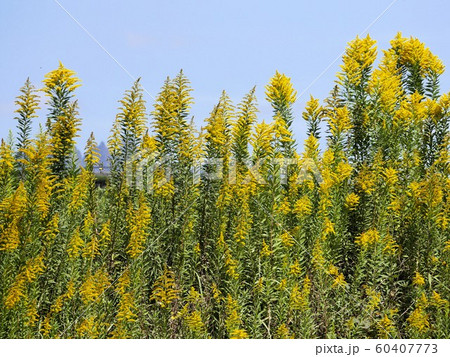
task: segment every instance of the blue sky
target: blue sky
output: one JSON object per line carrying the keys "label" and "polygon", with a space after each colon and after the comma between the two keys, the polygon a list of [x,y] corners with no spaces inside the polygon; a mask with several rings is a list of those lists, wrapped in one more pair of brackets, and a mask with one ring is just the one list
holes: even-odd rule
{"label": "blue sky", "polygon": [[[271,119],[271,109],[265,100],[264,87],[277,69],[289,76],[299,93],[303,92],[316,78],[344,49],[346,44],[360,33],[391,4],[392,0],[369,1],[353,0],[306,1],[234,1],[207,0],[203,1],[85,0],[58,0],[63,7],[88,30],[91,35],[133,76],[142,78],[142,83],[151,95],[145,94],[149,110],[166,76],[173,76],[182,68],[191,82],[195,99],[192,112],[198,125],[207,117],[224,88],[236,103],[256,84],[261,119]],[[83,123],[79,146],[83,145],[92,130],[99,141],[106,140],[124,91],[132,85],[133,79],[79,27],[54,0],[16,0],[1,2],[0,27],[2,50],[0,58],[0,137],[6,137],[9,129],[14,129],[14,100],[27,76],[39,89],[46,73],[56,68],[60,59],[66,67],[77,72],[83,84],[77,91]],[[389,47],[389,42],[399,30],[406,36],[418,37],[450,67],[449,24],[450,2],[443,0],[398,0],[369,30],[371,37],[377,40],[380,51]],[[322,99],[329,93],[340,64],[339,60],[299,98],[294,108],[296,118],[294,132],[298,140],[303,140],[305,127],[301,114],[309,94]],[[441,77],[441,92],[450,91],[450,71]],[[45,123],[46,108],[42,102],[38,122]]]}

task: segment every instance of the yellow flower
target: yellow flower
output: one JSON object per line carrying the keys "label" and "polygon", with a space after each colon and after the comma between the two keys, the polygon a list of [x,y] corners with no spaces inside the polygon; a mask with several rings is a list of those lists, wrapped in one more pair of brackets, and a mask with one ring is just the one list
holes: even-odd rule
{"label": "yellow flower", "polygon": [[186,323],[190,331],[194,333],[194,334],[201,335],[205,333],[206,332],[205,325],[202,319],[202,317],[199,311],[193,311],[192,313],[188,314],[185,318]]}
{"label": "yellow flower", "polygon": [[425,281],[423,277],[419,272],[415,272],[415,276],[413,278],[413,284],[417,286],[421,286],[425,285]]}
{"label": "yellow flower", "polygon": [[52,93],[53,91],[60,92],[64,90],[71,92],[81,85],[79,80],[76,76],[75,72],[66,68],[60,61],[57,70],[52,71],[45,75],[44,83],[45,85],[44,92],[48,94]]}
{"label": "yellow flower", "polygon": [[79,336],[83,337],[92,338],[98,338],[100,334],[99,327],[97,321],[96,321],[94,316],[84,318],[81,323],[76,329],[77,332]]}
{"label": "yellow flower", "polygon": [[393,168],[386,168],[383,173],[385,180],[386,184],[390,186],[396,185],[394,184],[397,183],[398,179],[397,172],[398,171]]}
{"label": "yellow flower", "polygon": [[345,202],[346,207],[350,210],[355,210],[357,205],[358,205],[360,198],[357,194],[353,193],[351,193],[346,197]]}
{"label": "yellow flower", "polygon": [[395,255],[400,247],[399,246],[391,235],[387,235],[385,238],[386,244],[384,248],[383,247],[383,252],[386,253],[393,255]]}
{"label": "yellow flower", "polygon": [[83,257],[92,259],[99,255],[100,255],[99,244],[98,240],[96,236],[92,236],[91,240],[87,243],[84,249],[83,256]]}
{"label": "yellow flower", "polygon": [[428,318],[429,318],[428,314],[426,313],[422,307],[417,307],[410,315],[407,319],[407,320],[411,327],[415,328],[421,332],[427,331],[429,329],[430,325]]}
{"label": "yellow flower", "polygon": [[265,240],[263,240],[262,247],[260,254],[261,257],[268,257],[273,253],[270,249],[268,245],[266,244]]}
{"label": "yellow flower", "polygon": [[441,295],[435,291],[433,291],[431,299],[431,305],[436,307],[439,308],[444,308],[448,307],[449,304],[447,300],[441,297]]}
{"label": "yellow flower", "polygon": [[350,177],[353,169],[351,165],[348,162],[342,161],[337,165],[335,176],[335,181],[338,183],[344,182],[346,180]]}
{"label": "yellow flower", "polygon": [[293,264],[291,264],[289,274],[294,276],[296,277],[300,276],[300,275],[302,271],[299,263],[298,260],[295,260]]}
{"label": "yellow flower", "polygon": [[416,38],[403,38],[400,31],[395,38],[391,42],[392,47],[398,55],[398,63],[411,67],[415,66],[419,66],[420,70],[420,74],[424,77],[434,73],[439,75],[444,72],[444,66],[439,58],[431,53],[431,51],[422,43]]}
{"label": "yellow flower", "polygon": [[243,329],[236,329],[231,332],[230,337],[232,339],[247,339],[249,337],[247,332]]}
{"label": "yellow flower", "polygon": [[359,236],[356,238],[355,243],[363,247],[363,248],[367,248],[368,246],[373,244],[379,241],[380,239],[380,235],[379,233],[376,229],[372,228],[367,231],[363,233]]}
{"label": "yellow flower", "polygon": [[377,292],[373,289],[369,287],[365,286],[366,293],[369,299],[368,304],[368,308],[370,311],[374,311],[379,305],[381,302],[381,294]]}
{"label": "yellow flower", "polygon": [[136,308],[134,301],[134,297],[132,293],[128,292],[123,294],[122,295],[119,304],[117,315],[117,320],[120,321],[125,321],[132,322],[136,321],[137,317],[136,312],[135,314]]}
{"label": "yellow flower", "polygon": [[295,241],[292,235],[288,232],[284,232],[281,236],[281,240],[284,246],[289,247],[293,246],[295,242]]}
{"label": "yellow flower", "polygon": [[298,199],[294,206],[293,213],[294,213],[300,218],[302,218],[311,214],[312,210],[312,204],[310,199],[307,195],[303,195],[302,197]]}
{"label": "yellow flower", "polygon": [[397,106],[397,100],[403,96],[402,80],[401,75],[397,65],[395,50],[391,49],[385,52],[379,68],[374,70],[369,85],[369,89],[371,94],[377,97],[382,109],[386,112],[390,114],[394,112]]}
{"label": "yellow flower", "polygon": [[26,326],[35,326],[35,325],[39,318],[37,308],[37,301],[35,300],[31,301],[30,300],[27,304],[27,309],[26,314],[27,320],[25,323]]}
{"label": "yellow flower", "polygon": [[323,234],[323,238],[327,237],[329,234],[333,233],[333,234],[335,233],[335,229],[334,228],[335,224],[334,223],[330,221],[328,217],[326,217],[324,221],[324,226],[322,236]]}
{"label": "yellow flower", "polygon": [[377,325],[378,335],[379,337],[385,339],[394,337],[392,335],[394,331],[394,325],[392,321],[387,315],[388,314],[384,314],[383,318],[379,320],[378,319]]}
{"label": "yellow flower", "polygon": [[271,79],[269,85],[266,86],[266,93],[267,97],[272,103],[276,103],[280,102],[285,103],[289,105],[295,103],[297,93],[294,89],[291,82],[290,78],[276,71],[275,75]]}
{"label": "yellow flower", "polygon": [[21,298],[26,296],[25,288],[27,283],[30,283],[36,280],[38,276],[42,274],[46,268],[43,261],[43,252],[38,257],[29,259],[22,268],[19,274],[15,278],[13,283],[9,289],[6,296],[5,301],[5,305],[8,309],[12,309],[16,304],[20,302]]}
{"label": "yellow flower", "polygon": [[285,197],[283,201],[280,204],[278,208],[278,210],[282,213],[286,215],[290,213],[291,211],[289,199],[288,197]]}
{"label": "yellow flower", "polygon": [[375,45],[376,41],[371,39],[368,34],[366,37],[361,39],[358,37],[349,43],[347,48],[343,57],[343,65],[341,65],[342,71],[338,76],[341,82],[347,81],[351,84],[356,86],[360,84],[363,76],[371,67],[377,56],[377,51]]}
{"label": "yellow flower", "polygon": [[341,273],[339,273],[334,280],[333,285],[333,287],[345,287],[347,284],[345,280],[345,278],[343,274]]}
{"label": "yellow flower", "polygon": [[353,126],[350,119],[349,112],[347,107],[339,107],[330,113],[331,114],[328,121],[330,128],[330,130],[333,136],[337,137],[343,133],[351,129]]}
{"label": "yellow flower", "polygon": [[131,234],[127,248],[127,251],[132,258],[136,258],[138,256],[143,252],[148,233],[147,231],[151,221],[150,210],[146,202],[144,195],[140,194],[138,204],[138,209],[129,208],[128,212],[129,230]]}
{"label": "yellow flower", "polygon": [[290,305],[291,309],[296,310],[304,310],[308,308],[309,303],[309,299],[311,284],[309,277],[307,276],[304,280],[302,289],[300,290],[298,284],[295,284],[291,292],[290,299]]}
{"label": "yellow flower", "polygon": [[359,187],[366,193],[370,195],[375,190],[376,180],[376,176],[374,172],[367,167],[363,166],[360,171],[356,180]]}
{"label": "yellow flower", "polygon": [[175,282],[175,277],[173,272],[165,267],[163,273],[154,283],[153,288],[152,294],[150,299],[155,301],[163,308],[168,308],[172,302],[178,298],[179,291],[176,287]]}
{"label": "yellow flower", "polygon": [[80,235],[78,228],[77,228],[72,235],[72,237],[69,243],[67,248],[67,252],[70,258],[73,259],[79,257],[80,253],[81,250],[84,245],[84,242]]}
{"label": "yellow flower", "polygon": [[295,338],[294,334],[291,334],[288,327],[285,323],[282,323],[278,328],[276,332],[276,338],[281,339],[291,339]]}
{"label": "yellow flower", "polygon": [[89,274],[87,278],[80,288],[80,292],[82,299],[85,304],[91,303],[96,301],[110,285],[109,279],[108,275],[106,271],[102,269],[98,269],[94,275]]}
{"label": "yellow flower", "polygon": [[236,280],[239,278],[238,266],[238,262],[234,259],[232,258],[231,254],[228,249],[226,252],[225,262],[225,266],[227,267],[226,273],[232,278]]}

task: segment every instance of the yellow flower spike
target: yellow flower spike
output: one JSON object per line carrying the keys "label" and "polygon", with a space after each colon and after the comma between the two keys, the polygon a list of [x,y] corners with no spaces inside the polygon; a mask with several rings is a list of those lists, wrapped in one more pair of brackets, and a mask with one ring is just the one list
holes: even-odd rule
{"label": "yellow flower spike", "polygon": [[377,309],[381,302],[381,294],[377,292],[373,289],[369,287],[365,286],[366,293],[369,299],[368,303],[368,307],[369,311],[373,311],[376,309]]}
{"label": "yellow flower spike", "polygon": [[336,233],[334,228],[335,226],[335,224],[334,223],[330,221],[328,217],[326,217],[324,221],[324,229],[323,227],[322,237],[325,238],[330,234],[334,234]]}
{"label": "yellow flower spike", "polygon": [[343,57],[343,64],[341,65],[342,71],[338,77],[342,81],[347,81],[352,85],[356,86],[360,84],[363,74],[369,69],[370,69],[377,56],[377,51],[375,45],[376,41],[371,39],[369,35],[364,38],[357,38],[349,43],[347,48]]}
{"label": "yellow flower spike", "polygon": [[289,197],[285,197],[278,207],[277,208],[278,211],[286,215],[290,213],[291,211],[290,203],[289,201]]}
{"label": "yellow flower spike", "polygon": [[337,183],[341,183],[345,181],[350,177],[353,170],[352,166],[347,162],[343,161],[340,161],[336,167],[335,180]]}
{"label": "yellow flower spike", "polygon": [[393,168],[386,168],[383,173],[383,175],[385,179],[385,181],[388,186],[392,186],[396,184],[398,181],[398,175],[397,170],[396,170]]}
{"label": "yellow flower spike", "polygon": [[93,275],[89,274],[80,289],[80,293],[83,303],[86,304],[96,302],[97,300],[110,285],[109,277],[106,271],[102,269],[98,269]]}
{"label": "yellow flower spike", "polygon": [[40,331],[44,337],[45,337],[49,336],[52,326],[50,322],[50,316],[48,313],[47,315],[44,319],[40,327]]}
{"label": "yellow flower spike", "polygon": [[355,210],[357,206],[359,203],[360,198],[357,194],[353,193],[351,193],[346,197],[345,202],[345,206],[350,210]]}
{"label": "yellow flower spike", "polygon": [[201,335],[206,333],[206,328],[204,323],[202,319],[201,313],[198,311],[194,311],[191,313],[186,315],[185,318],[186,323],[190,331],[197,335]]}
{"label": "yellow flower spike", "polygon": [[276,338],[281,339],[294,339],[295,337],[295,335],[290,333],[288,326],[284,323],[277,328],[276,334]]}
{"label": "yellow flower spike", "polygon": [[91,240],[85,245],[83,253],[83,257],[92,259],[100,255],[100,248],[98,240],[96,236],[92,236]]}
{"label": "yellow flower spike", "polygon": [[305,159],[309,158],[315,160],[319,159],[318,158],[319,152],[319,140],[315,137],[316,136],[310,135],[309,136],[305,141],[304,145],[305,149],[304,155],[303,155]]}
{"label": "yellow flower spike", "polygon": [[312,210],[312,203],[310,199],[307,195],[303,195],[302,197],[298,199],[294,206],[293,213],[295,213],[296,214],[298,218],[302,218],[311,214]]}
{"label": "yellow flower spike", "polygon": [[269,257],[273,253],[270,249],[270,248],[265,241],[266,240],[263,240],[261,252],[260,250],[260,256],[263,257]]}
{"label": "yellow flower spike", "polygon": [[231,278],[236,280],[239,278],[238,265],[238,261],[232,258],[231,254],[228,249],[226,252],[225,259],[225,265],[227,269],[226,272]]}
{"label": "yellow flower spike", "polygon": [[290,78],[276,71],[275,75],[271,79],[269,85],[266,86],[266,95],[269,100],[275,103],[279,101],[288,104],[293,104],[296,100],[297,93],[294,89],[291,82]]}
{"label": "yellow flower spike", "polygon": [[6,295],[5,302],[5,306],[9,309],[14,308],[26,294],[25,290],[27,283],[31,283],[37,279],[39,275],[43,273],[46,268],[43,259],[43,252],[38,257],[34,258],[30,258],[21,269],[20,273],[16,276],[13,283],[10,287]]}
{"label": "yellow flower spike", "polygon": [[310,280],[307,275],[304,280],[302,289],[299,288],[298,284],[295,284],[291,292],[290,297],[290,305],[291,309],[296,310],[301,310],[303,311],[308,308],[309,304],[309,299],[311,284]]}
{"label": "yellow flower spike", "polygon": [[37,308],[37,302],[36,300],[32,300],[27,303],[27,307],[26,314],[27,320],[25,323],[26,326],[35,326],[39,318]]}
{"label": "yellow flower spike", "polygon": [[60,61],[57,69],[52,71],[45,75],[44,83],[45,85],[44,89],[43,89],[45,93],[50,94],[53,90],[58,91],[66,90],[70,92],[81,86],[80,81],[76,76],[75,72],[66,68]]}
{"label": "yellow flower spike", "polygon": [[133,294],[129,292],[122,294],[119,303],[117,315],[117,320],[120,322],[125,321],[130,322],[134,322],[137,318],[137,314],[135,313],[137,310],[135,304],[135,300]]}
{"label": "yellow flower spike", "polygon": [[416,329],[420,332],[424,332],[428,330],[430,328],[429,317],[422,307],[418,307],[408,316],[407,321],[412,328]]}
{"label": "yellow flower spike", "polygon": [[107,221],[107,222],[102,225],[102,228],[99,234],[100,238],[99,237],[99,242],[102,247],[106,245],[111,241],[110,224],[110,220]]}
{"label": "yellow flower spike", "polygon": [[343,274],[341,273],[339,273],[336,277],[333,282],[333,287],[343,287],[347,286],[347,281],[346,283],[345,278]]}
{"label": "yellow flower spike", "polygon": [[73,259],[79,257],[81,251],[84,245],[84,241],[81,237],[78,228],[77,228],[72,235],[67,248],[67,252],[70,258]]}
{"label": "yellow flower spike", "polygon": [[219,301],[221,299],[221,295],[222,295],[219,289],[218,288],[216,283],[212,283],[212,288],[211,286],[213,297],[216,301]]}
{"label": "yellow flower spike", "polygon": [[425,285],[425,281],[423,277],[419,272],[415,272],[415,274],[412,280],[413,284],[413,285],[418,286],[423,286]]}
{"label": "yellow flower spike", "polygon": [[439,58],[431,53],[431,51],[425,45],[416,38],[411,37],[408,39],[402,37],[401,33],[398,33],[396,37],[391,42],[392,47],[398,55],[398,62],[403,65],[410,66],[414,66],[418,65],[420,68],[420,74],[424,77],[433,74],[441,75],[444,71],[444,66]]}
{"label": "yellow flower spike", "polygon": [[176,287],[175,280],[175,276],[174,272],[170,270],[165,267],[163,273],[155,282],[153,286],[153,290],[150,299],[156,301],[158,305],[162,308],[168,308],[174,300],[178,299],[179,295],[179,291]]}
{"label": "yellow flower spike", "polygon": [[336,137],[350,130],[353,126],[350,119],[349,112],[347,107],[339,107],[332,111],[328,121],[332,135]]}
{"label": "yellow flower spike", "polygon": [[386,315],[388,314],[384,314],[383,318],[377,321],[377,327],[379,339],[380,338],[386,339],[394,337],[392,335],[394,332],[394,324],[392,320]]}
{"label": "yellow flower spike", "polygon": [[435,291],[433,291],[431,299],[431,305],[436,307],[439,308],[444,308],[448,307],[449,303],[446,299],[442,298],[440,294]]}
{"label": "yellow flower spike", "polygon": [[328,270],[328,273],[334,276],[338,276],[339,274],[338,268],[336,266],[332,265],[331,264]]}
{"label": "yellow flower spike", "polygon": [[394,49],[387,50],[389,51],[384,51],[384,55],[379,68],[374,70],[369,85],[369,90],[372,95],[377,96],[382,109],[387,113],[391,114],[396,110],[398,98],[403,96],[402,80],[400,72],[397,66],[397,59]]}
{"label": "yellow flower spike", "polygon": [[236,329],[231,332],[230,337],[232,339],[245,339],[249,338],[248,334],[245,330],[241,329]]}
{"label": "yellow flower spike", "polygon": [[298,261],[299,260],[295,260],[293,264],[291,264],[289,270],[289,274],[295,277],[301,276],[302,270]]}
{"label": "yellow flower spike", "polygon": [[321,118],[324,114],[324,108],[320,106],[319,99],[314,98],[311,94],[310,99],[306,104],[305,109],[305,110],[302,114],[303,119],[307,121],[316,121],[321,119]]}
{"label": "yellow flower spike", "polygon": [[378,231],[374,228],[372,228],[367,231],[363,233],[359,236],[356,238],[355,243],[359,245],[364,248],[366,248],[380,240],[380,235]]}
{"label": "yellow flower spike", "polygon": [[392,255],[396,255],[400,247],[392,236],[388,234],[385,238],[384,240],[386,243],[385,247],[383,248],[383,252]]}
{"label": "yellow flower spike", "polygon": [[283,245],[287,247],[290,247],[294,245],[295,243],[295,241],[291,233],[287,232],[283,232],[285,233],[282,233],[280,238]]}
{"label": "yellow flower spike", "polygon": [[128,211],[129,223],[130,239],[127,247],[127,251],[132,258],[136,258],[143,252],[148,233],[147,231],[149,227],[151,220],[150,210],[146,201],[144,195],[140,195],[137,209],[130,208]]}

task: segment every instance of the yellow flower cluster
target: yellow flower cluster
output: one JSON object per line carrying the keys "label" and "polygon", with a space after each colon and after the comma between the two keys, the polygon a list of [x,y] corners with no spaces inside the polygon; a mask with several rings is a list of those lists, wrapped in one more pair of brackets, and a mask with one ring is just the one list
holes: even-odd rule
{"label": "yellow flower cluster", "polygon": [[380,240],[380,235],[377,229],[373,228],[371,228],[357,237],[355,241],[355,243],[363,247],[364,248],[366,248]]}
{"label": "yellow flower cluster", "polygon": [[166,267],[165,267],[162,275],[157,279],[153,285],[153,290],[150,299],[155,300],[157,304],[163,308],[168,308],[173,301],[179,298],[179,292],[176,288],[174,273]]}
{"label": "yellow flower cluster", "polygon": [[21,271],[16,277],[13,284],[9,289],[5,301],[5,305],[8,309],[12,309],[20,300],[26,294],[25,289],[27,283],[31,283],[37,279],[37,277],[43,273],[46,267],[45,267],[43,259],[43,254],[41,253],[38,257],[29,259],[24,266]]}
{"label": "yellow flower cluster", "polygon": [[27,195],[23,183],[21,182],[13,195],[6,198],[0,202],[0,218],[3,217],[0,221],[0,251],[5,250],[12,250],[17,249],[20,243],[19,228],[19,224],[26,211],[27,203]]}
{"label": "yellow flower cluster", "polygon": [[[294,89],[291,82],[290,78],[276,71],[275,75],[271,78],[270,82],[266,87],[266,96],[272,103],[276,103],[275,106],[279,103],[283,103],[284,105],[288,105],[293,104],[296,100],[297,93]],[[278,108],[274,108],[277,110]]]}
{"label": "yellow flower cluster", "polygon": [[96,301],[104,292],[110,285],[109,277],[107,272],[103,269],[99,269],[93,274],[89,274],[87,278],[80,288],[80,293],[82,300],[85,304],[96,302]]}
{"label": "yellow flower cluster", "polygon": [[76,76],[75,72],[66,68],[60,61],[57,69],[46,74],[44,81],[45,86],[43,90],[48,94],[51,94],[53,91],[60,92],[63,90],[70,92],[74,91],[77,87],[81,86],[80,81]]}
{"label": "yellow flower cluster", "polygon": [[345,202],[345,206],[350,210],[355,210],[357,206],[359,203],[360,198],[357,194],[353,193],[351,193],[346,197]]}
{"label": "yellow flower cluster", "polygon": [[291,292],[290,297],[290,306],[292,310],[299,310],[303,311],[307,309],[309,305],[309,298],[311,287],[311,281],[307,275],[304,279],[302,289],[299,288],[298,284],[295,284]]}
{"label": "yellow flower cluster", "polygon": [[330,112],[328,120],[331,132],[334,137],[338,137],[349,130],[353,127],[350,117],[349,112],[347,107],[340,107],[335,109],[335,110]]}
{"label": "yellow flower cluster", "polygon": [[444,66],[441,60],[437,56],[433,55],[429,49],[425,45],[416,38],[404,38],[401,33],[398,33],[395,38],[391,41],[391,45],[398,57],[398,61],[401,65],[412,66],[419,66],[421,75],[426,76],[435,73],[439,75],[444,72]]}
{"label": "yellow flower cluster", "polygon": [[407,319],[407,321],[412,328],[416,329],[420,332],[424,332],[428,330],[430,328],[429,317],[423,307],[420,306],[415,309],[412,312]]}
{"label": "yellow flower cluster", "polygon": [[129,229],[131,234],[129,242],[127,247],[127,251],[133,259],[141,254],[144,248],[148,233],[147,231],[151,220],[150,211],[145,199],[144,195],[141,195],[139,199],[138,205],[138,209],[131,209],[128,211]]}
{"label": "yellow flower cluster", "polygon": [[414,276],[413,279],[413,284],[417,286],[421,286],[425,285],[425,281],[423,277],[420,273],[416,271]]}
{"label": "yellow flower cluster", "polygon": [[403,95],[402,80],[401,75],[397,66],[397,60],[394,50],[391,49],[384,52],[384,56],[381,62],[380,67],[374,70],[369,83],[369,90],[371,94],[378,98],[381,107],[385,112],[390,114],[394,112],[397,106],[398,99]]}
{"label": "yellow flower cluster", "polygon": [[343,57],[343,64],[341,65],[342,73],[338,74],[338,77],[341,82],[348,81],[349,84],[357,86],[361,83],[363,75],[367,75],[371,67],[377,56],[377,51],[375,45],[376,41],[371,39],[368,34],[366,37],[362,39],[358,37],[354,40],[350,42]]}
{"label": "yellow flower cluster", "polygon": [[294,206],[293,213],[295,213],[296,214],[298,218],[302,218],[311,214],[312,210],[312,204],[310,198],[306,195],[304,195],[298,199]]}
{"label": "yellow flower cluster", "polygon": [[240,308],[238,302],[234,299],[229,294],[226,299],[226,319],[225,324],[230,337],[230,338],[235,339],[239,339],[248,338],[248,334],[245,330],[241,328],[242,322],[239,312]]}

